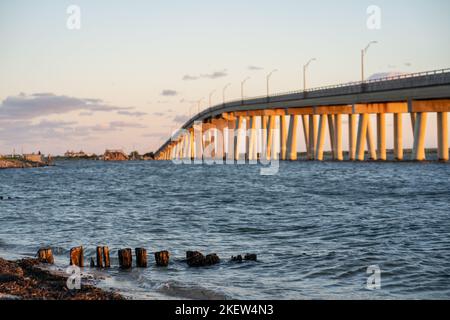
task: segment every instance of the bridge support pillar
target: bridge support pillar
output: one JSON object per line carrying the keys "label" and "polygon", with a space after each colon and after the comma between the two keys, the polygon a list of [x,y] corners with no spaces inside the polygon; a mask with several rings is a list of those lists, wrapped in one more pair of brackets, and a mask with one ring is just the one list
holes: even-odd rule
{"label": "bridge support pillar", "polygon": [[321,114],[319,120],[319,124],[317,141],[317,145],[316,150],[315,159],[319,161],[323,161],[323,157],[324,145],[326,131],[327,119],[327,115],[325,114]]}
{"label": "bridge support pillar", "polygon": [[377,156],[376,145],[375,139],[373,134],[372,125],[370,117],[370,113],[369,116],[368,114],[369,118],[367,125],[367,147],[369,151],[370,156],[370,160],[377,160]]}
{"label": "bridge support pillar", "polygon": [[369,114],[360,114],[359,118],[358,131],[357,143],[356,150],[356,159],[360,161],[364,161],[365,157],[365,146],[367,139],[367,131],[369,119]]}
{"label": "bridge support pillar", "polygon": [[221,161],[223,161],[226,153],[225,146],[225,127],[226,129],[228,123],[226,120],[222,119],[214,119],[213,122],[214,125],[216,130],[215,131],[216,139],[215,137],[216,145],[216,160]]}
{"label": "bridge support pillar", "polygon": [[291,161],[296,161],[297,159],[297,135],[298,119],[298,115],[290,115],[289,133],[288,136],[288,151],[287,149],[288,155],[288,159]]}
{"label": "bridge support pillar", "polygon": [[236,121],[228,121],[227,126],[228,127],[227,134],[227,146],[226,159],[227,163],[233,163],[234,161],[235,138],[236,125]]}
{"label": "bridge support pillar", "polygon": [[416,113],[414,132],[414,142],[413,149],[412,160],[421,161],[426,160],[425,149],[425,135],[426,129],[427,113],[423,112]]}
{"label": "bridge support pillar", "polygon": [[191,160],[193,161],[195,158],[195,147],[194,130],[192,126],[189,130],[189,136],[190,144],[189,142],[190,147],[189,149],[190,153],[189,155]]}
{"label": "bridge support pillar", "polygon": [[304,137],[307,155],[307,159],[310,159],[310,155],[311,153],[309,143],[309,116],[307,115],[302,115],[302,121]]}
{"label": "bridge support pillar", "polygon": [[287,160],[287,141],[288,131],[286,117],[285,115],[281,115],[280,118],[280,159],[284,161],[285,160]]}
{"label": "bridge support pillar", "polygon": [[240,149],[242,137],[243,125],[244,118],[243,116],[239,116],[236,121],[236,128],[237,132],[234,137],[235,141],[234,148],[234,153],[235,161],[239,161],[240,157]]}
{"label": "bridge support pillar", "polygon": [[448,132],[448,113],[446,112],[438,112],[437,115],[437,121],[438,133],[437,131],[438,137],[438,159],[442,161],[448,161],[449,159],[449,155]]}
{"label": "bridge support pillar", "polygon": [[177,158],[179,161],[182,157],[183,147],[183,143],[182,145],[181,140],[178,140],[177,143]]}
{"label": "bridge support pillar", "polygon": [[402,118],[403,114],[401,113],[394,113],[394,154],[395,160],[402,161],[403,159],[403,131]]}
{"label": "bridge support pillar", "polygon": [[318,116],[316,115],[309,115],[309,160],[314,160],[316,152],[317,139],[317,135],[318,129],[317,124]]}
{"label": "bridge support pillar", "polygon": [[411,112],[410,114],[411,126],[413,134],[414,134],[415,128],[415,124],[417,116],[417,113],[415,113]]}
{"label": "bridge support pillar", "polygon": [[249,136],[248,159],[249,161],[253,162],[257,160],[257,132],[256,123],[257,117],[255,116],[251,116],[249,122],[247,126],[247,136]]}
{"label": "bridge support pillar", "polygon": [[199,122],[200,123],[195,123],[193,126],[194,134],[195,154],[195,162],[197,163],[201,163],[203,159],[203,130],[202,128],[203,124]]}
{"label": "bridge support pillar", "polygon": [[267,136],[268,134],[267,141],[267,147],[266,151],[267,156],[267,160],[276,159],[277,159],[277,156],[275,150],[275,141],[276,121],[276,116],[270,116],[269,119],[268,131]]}
{"label": "bridge support pillar", "polygon": [[353,161],[356,160],[356,154],[357,134],[357,115],[355,114],[349,114],[348,118],[348,122],[349,128],[348,127],[349,141],[349,160]]}
{"label": "bridge support pillar", "polygon": [[184,159],[191,159],[191,149],[190,136],[190,132],[187,132],[185,136],[184,135],[185,145]]}
{"label": "bridge support pillar", "polygon": [[329,131],[330,143],[332,158],[335,159],[336,150],[335,145],[335,116],[331,114],[330,114],[326,117],[328,117],[328,125]]}
{"label": "bridge support pillar", "polygon": [[334,142],[335,152],[334,156],[335,160],[340,161],[344,160],[343,159],[342,137],[342,115],[340,114],[336,114],[335,117],[334,126],[335,130],[334,137]]}
{"label": "bridge support pillar", "polygon": [[211,155],[210,152],[208,155],[208,151],[210,151],[210,149],[209,147],[211,138],[210,135],[210,131],[211,125],[208,123],[203,123],[202,126],[202,134],[201,138],[202,142],[202,159],[204,160],[212,156]]}
{"label": "bridge support pillar", "polygon": [[216,159],[217,155],[217,129],[215,124],[213,122],[208,130],[209,134],[208,133],[210,148],[212,148],[211,155],[211,159]]}
{"label": "bridge support pillar", "polygon": [[261,141],[260,158],[266,157],[267,151],[268,130],[268,128],[269,116],[261,116]]}
{"label": "bridge support pillar", "polygon": [[383,161],[387,160],[386,149],[386,116],[384,113],[381,113],[377,114],[377,150],[378,154],[377,155],[379,160],[383,160]]}

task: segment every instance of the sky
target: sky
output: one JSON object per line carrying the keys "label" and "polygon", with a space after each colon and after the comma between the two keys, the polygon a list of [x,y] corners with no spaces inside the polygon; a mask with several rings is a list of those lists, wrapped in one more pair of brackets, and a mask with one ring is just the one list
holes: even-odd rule
{"label": "sky", "polygon": [[[202,98],[201,109],[208,106],[209,95],[213,90],[212,104],[222,103],[222,88],[229,83],[225,100],[240,98],[240,81],[249,76],[244,95],[249,97],[266,94],[266,76],[272,69],[279,69],[271,78],[271,92],[299,90],[302,86],[302,67],[311,57],[317,59],[308,70],[308,87],[315,87],[360,80],[360,51],[371,40],[379,41],[367,51],[366,74],[426,71],[450,67],[450,2],[446,0],[370,0],[318,0],[314,1],[288,0],[167,1],[119,0],[0,0],[0,154],[41,151],[46,154],[62,154],[68,150],[102,153],[108,148],[144,152],[155,151],[197,108],[197,101]],[[366,10],[373,4],[381,9],[380,29],[368,28],[367,21],[371,16]],[[73,16],[66,11],[71,4],[80,8],[80,29],[67,28],[67,20]],[[426,146],[434,146],[435,119],[430,115]],[[405,146],[411,143],[411,138],[405,138]]]}

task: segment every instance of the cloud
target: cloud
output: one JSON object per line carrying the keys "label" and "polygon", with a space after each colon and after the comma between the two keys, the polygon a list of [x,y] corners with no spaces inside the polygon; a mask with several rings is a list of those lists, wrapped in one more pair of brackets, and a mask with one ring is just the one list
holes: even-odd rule
{"label": "cloud", "polygon": [[225,77],[228,75],[226,71],[227,70],[222,70],[224,71],[216,71],[210,74],[205,74],[201,75],[202,78],[215,79]]}
{"label": "cloud", "polygon": [[168,133],[160,132],[154,132],[152,133],[147,133],[142,135],[142,137],[149,138],[161,138],[168,137]]}
{"label": "cloud", "polygon": [[163,90],[161,94],[163,96],[177,96],[178,94],[178,92],[174,90],[168,89],[164,90]]}
{"label": "cloud", "polygon": [[101,132],[108,132],[119,131],[125,129],[140,129],[147,128],[147,127],[141,124],[133,122],[115,121],[113,121],[108,124],[96,125],[97,126],[87,127],[85,128],[92,131]]}
{"label": "cloud", "polygon": [[155,116],[160,117],[161,117],[165,115],[164,113],[160,112],[156,112],[152,114]]}
{"label": "cloud", "polygon": [[134,112],[128,111],[118,111],[117,114],[122,115],[136,117],[141,117],[146,115],[148,114],[144,112],[140,112],[136,111]]}
{"label": "cloud", "polygon": [[185,75],[183,78],[184,81],[192,81],[202,79],[216,79],[228,76],[227,70],[224,70],[220,71],[216,71],[209,74],[203,74],[196,76],[189,75]]}
{"label": "cloud", "polygon": [[196,76],[186,75],[184,76],[183,76],[182,80],[187,81],[192,81],[197,80],[200,78]]}
{"label": "cloud", "polygon": [[[30,121],[4,121],[0,122],[0,140],[6,143],[13,143],[18,142],[22,143],[27,142],[34,142],[38,143],[44,139],[51,140],[63,139],[67,138],[68,133],[73,133],[74,129],[73,127],[77,123],[70,121],[52,121],[44,120],[37,123],[33,123]],[[83,136],[87,135],[87,132],[83,132]]]}
{"label": "cloud", "polygon": [[178,115],[173,118],[174,123],[175,122],[184,123],[189,120],[189,117],[185,115]]}
{"label": "cloud", "polygon": [[120,131],[127,129],[144,129],[148,127],[139,123],[120,121],[115,121],[105,124],[99,124],[91,126],[86,126],[80,125],[76,122],[72,121],[55,121],[43,120],[37,123],[27,120],[21,120],[17,121],[0,121],[0,140],[5,144],[14,145],[26,143],[32,143],[40,146],[44,140],[57,141],[60,143],[66,143],[71,139],[76,138],[93,139],[97,138],[102,134]]}
{"label": "cloud", "polygon": [[123,108],[109,105],[98,99],[85,99],[72,97],[61,95],[59,96],[52,93],[38,93],[29,95],[22,93],[17,96],[8,96],[0,105],[0,118],[5,119],[20,120],[18,119],[27,120],[44,116],[68,113],[73,111],[96,112],[102,112],[123,111],[132,109],[134,108]]}
{"label": "cloud", "polygon": [[248,70],[255,71],[259,70],[263,70],[264,68],[252,65],[250,65],[249,67],[248,65]]}

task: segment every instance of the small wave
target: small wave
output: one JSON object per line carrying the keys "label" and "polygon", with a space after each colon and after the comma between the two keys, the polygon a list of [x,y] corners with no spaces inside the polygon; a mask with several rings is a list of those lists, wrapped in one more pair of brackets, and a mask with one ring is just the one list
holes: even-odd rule
{"label": "small wave", "polygon": [[219,293],[209,289],[204,288],[197,286],[185,286],[175,282],[169,281],[159,285],[156,290],[161,293],[165,295],[177,298],[195,300],[223,300],[227,298],[224,294]]}

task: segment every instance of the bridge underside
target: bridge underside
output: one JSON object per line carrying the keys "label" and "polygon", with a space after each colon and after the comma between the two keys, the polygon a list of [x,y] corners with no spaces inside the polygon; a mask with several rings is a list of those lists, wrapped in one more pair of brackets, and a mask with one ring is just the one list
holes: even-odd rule
{"label": "bridge underside", "polygon": [[[203,116],[201,120],[189,123],[185,126],[183,131],[166,144],[156,155],[156,160],[187,159],[203,159],[207,158],[239,160],[244,158],[250,161],[263,158],[267,160],[276,159],[296,161],[298,157],[298,136],[302,136],[305,140],[307,160],[324,160],[324,148],[325,136],[329,136],[332,158],[337,161],[348,160],[387,160],[386,143],[386,120],[388,116],[393,118],[393,126],[394,156],[396,160],[404,160],[403,133],[403,114],[408,114],[412,124],[413,148],[410,160],[426,161],[425,146],[425,136],[428,116],[432,113],[437,114],[437,124],[436,137],[438,148],[438,158],[442,161],[449,161],[448,130],[448,112],[450,112],[450,99],[411,99],[404,101],[398,101],[307,106],[293,102],[289,102],[264,105],[264,110],[252,105],[241,106],[233,111],[217,113]],[[344,153],[343,138],[343,123],[348,126],[348,145]],[[376,128],[374,128],[370,119],[372,114],[376,115]],[[299,135],[300,127],[304,128]],[[275,144],[280,147],[276,151]],[[283,108],[277,107],[283,104]]]}

